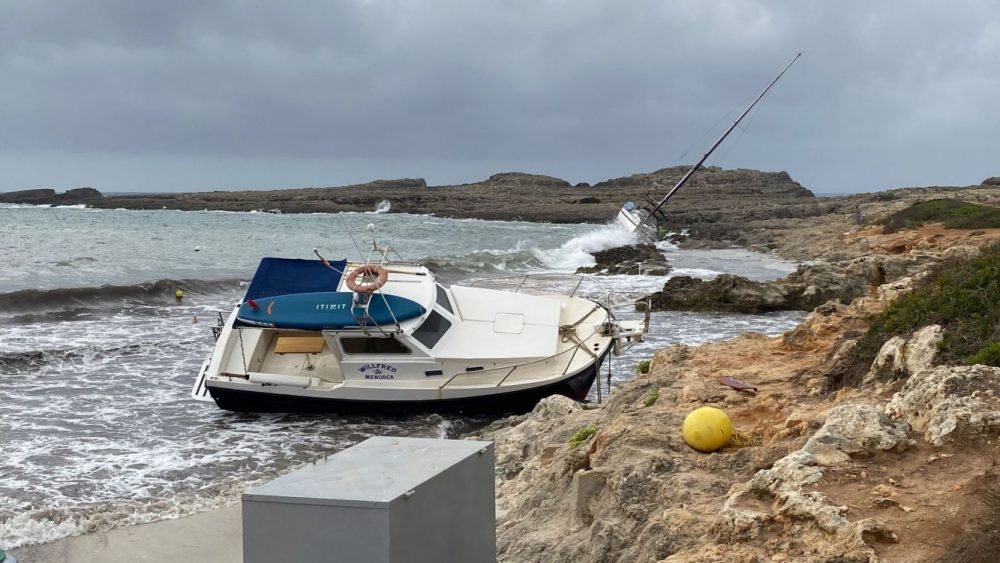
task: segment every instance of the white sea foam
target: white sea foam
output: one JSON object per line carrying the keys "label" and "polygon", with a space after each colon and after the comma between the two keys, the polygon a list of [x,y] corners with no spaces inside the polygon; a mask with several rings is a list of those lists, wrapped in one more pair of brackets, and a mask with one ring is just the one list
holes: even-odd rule
{"label": "white sea foam", "polygon": [[49,208],[53,206],[46,204],[20,204],[4,203],[0,203],[0,209],[34,209]]}
{"label": "white sea foam", "polygon": [[675,268],[671,273],[671,277],[678,276],[688,276],[705,280],[711,280],[718,276],[722,272],[700,268]]}
{"label": "white sea foam", "polygon": [[54,520],[49,518],[38,517],[33,513],[16,513],[9,516],[6,520],[0,519],[0,548],[9,549],[29,545],[51,542],[62,538],[81,534],[87,531],[85,526],[75,519]]}
{"label": "white sea foam", "polygon": [[575,271],[576,268],[595,265],[595,261],[592,253],[616,247],[635,243],[635,235],[615,224],[600,227],[571,239],[558,248],[549,250],[535,249],[534,252],[537,258],[550,268],[561,271]]}
{"label": "white sea foam", "polygon": [[391,202],[388,200],[383,200],[378,203],[374,212],[376,214],[381,214],[388,213],[391,209]]}

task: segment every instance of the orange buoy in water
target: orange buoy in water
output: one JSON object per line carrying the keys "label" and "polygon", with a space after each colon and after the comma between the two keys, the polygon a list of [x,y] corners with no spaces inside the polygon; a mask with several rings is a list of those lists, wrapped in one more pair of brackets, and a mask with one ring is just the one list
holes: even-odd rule
{"label": "orange buoy in water", "polygon": [[727,414],[721,409],[706,406],[694,410],[684,420],[682,430],[684,441],[694,449],[704,452],[714,452],[728,443],[733,434],[732,424]]}

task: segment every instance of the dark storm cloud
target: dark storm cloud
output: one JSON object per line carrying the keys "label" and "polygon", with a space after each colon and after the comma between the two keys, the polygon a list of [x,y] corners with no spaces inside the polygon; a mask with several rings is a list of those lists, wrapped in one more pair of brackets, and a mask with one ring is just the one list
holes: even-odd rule
{"label": "dark storm cloud", "polygon": [[423,176],[433,183],[471,181],[505,168],[548,173],[576,181],[590,181],[692,161],[755,93],[800,49],[806,52],[747,126],[742,138],[726,145],[710,163],[787,171],[816,191],[851,191],[937,183],[968,184],[996,174],[1000,47],[1000,9],[988,2],[827,3],[791,1],[501,2],[372,0],[328,3],[207,1],[149,3],[132,1],[3,3],[0,7],[0,148],[0,190],[47,185],[62,188],[90,184],[111,191],[326,185],[401,175]]}

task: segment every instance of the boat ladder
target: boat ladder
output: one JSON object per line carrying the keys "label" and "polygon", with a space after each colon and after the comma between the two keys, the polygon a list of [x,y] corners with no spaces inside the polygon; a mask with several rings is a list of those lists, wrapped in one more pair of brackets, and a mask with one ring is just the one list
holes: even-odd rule
{"label": "boat ladder", "polygon": [[366,328],[371,320],[369,310],[371,302],[372,294],[358,293],[353,294],[351,306],[351,313],[360,328]]}

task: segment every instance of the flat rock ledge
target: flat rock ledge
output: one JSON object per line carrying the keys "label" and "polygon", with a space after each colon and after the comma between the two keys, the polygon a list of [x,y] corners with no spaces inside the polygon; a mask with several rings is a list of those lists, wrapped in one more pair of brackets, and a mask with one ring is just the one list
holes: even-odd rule
{"label": "flat rock ledge", "polygon": [[625,275],[640,275],[665,276],[670,272],[671,268],[662,251],[652,244],[638,244],[611,248],[593,253],[595,260],[595,266],[577,268],[576,274]]}

